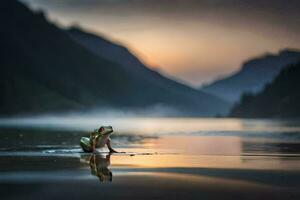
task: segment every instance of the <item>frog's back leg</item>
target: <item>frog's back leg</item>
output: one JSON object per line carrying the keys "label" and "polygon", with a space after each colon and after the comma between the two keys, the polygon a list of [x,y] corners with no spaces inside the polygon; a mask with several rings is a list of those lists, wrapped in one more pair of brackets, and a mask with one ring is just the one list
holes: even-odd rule
{"label": "frog's back leg", "polygon": [[92,152],[92,148],[90,143],[90,139],[86,137],[81,137],[80,144],[80,145],[85,152]]}

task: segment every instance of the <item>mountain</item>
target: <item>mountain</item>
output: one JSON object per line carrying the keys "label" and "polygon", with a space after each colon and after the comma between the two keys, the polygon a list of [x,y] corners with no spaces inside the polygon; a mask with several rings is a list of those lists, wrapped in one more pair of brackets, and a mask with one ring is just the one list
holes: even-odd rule
{"label": "mountain", "polygon": [[299,62],[283,69],[277,77],[260,92],[257,94],[244,94],[241,99],[240,103],[236,104],[231,111],[230,116],[235,117],[260,118],[300,118],[300,94],[299,90],[300,80],[300,62]]}
{"label": "mountain", "polygon": [[[105,38],[85,31],[78,27],[73,27],[66,31],[76,42],[84,47],[95,55],[99,56],[116,63],[129,73],[142,79],[144,83],[145,81],[150,82],[157,87],[166,90],[170,92],[180,93],[188,95],[196,95],[192,94],[190,88],[187,91],[187,86],[166,78],[156,71],[152,70],[141,62],[140,60],[125,47],[118,44],[112,42]],[[200,93],[204,95],[204,93],[200,91]]]}
{"label": "mountain", "polygon": [[281,69],[290,64],[295,63],[300,60],[300,51],[294,50],[290,50],[286,49],[281,51],[276,55],[270,54],[259,57],[245,62],[239,71],[230,76],[216,81],[208,85],[202,87],[201,89],[206,92],[217,96],[226,100],[230,102],[237,102],[243,92],[257,92],[261,90],[264,86],[266,84],[272,81],[275,77],[279,73]]}
{"label": "mountain", "polygon": [[100,57],[111,61],[117,63],[127,71],[131,73],[134,73],[141,76],[142,74],[146,78],[150,76],[153,77],[153,75],[157,77],[161,77],[162,79],[167,80],[156,72],[151,70],[147,67],[135,56],[125,47],[119,44],[112,42],[104,37],[99,37],[101,36],[86,31],[79,27],[74,26],[65,31],[70,35],[70,37],[78,43],[94,54]]}
{"label": "mountain", "polygon": [[[0,53],[0,90],[1,94],[0,105],[0,115],[12,115],[22,113],[36,113],[59,112],[73,110],[87,110],[96,108],[133,109],[139,109],[150,108],[158,105],[179,110],[182,114],[195,115],[213,115],[217,113],[224,113],[228,108],[228,104],[218,98],[168,79],[155,72],[145,68],[141,63],[137,70],[137,65],[123,62],[117,52],[97,54],[86,46],[79,42],[67,32],[48,22],[42,12],[33,12],[20,2],[12,0],[3,0],[0,6],[0,20],[1,24],[0,35],[1,48]],[[108,59],[109,54],[119,59]],[[124,50],[122,46],[114,45]],[[138,60],[132,56],[130,59]]]}

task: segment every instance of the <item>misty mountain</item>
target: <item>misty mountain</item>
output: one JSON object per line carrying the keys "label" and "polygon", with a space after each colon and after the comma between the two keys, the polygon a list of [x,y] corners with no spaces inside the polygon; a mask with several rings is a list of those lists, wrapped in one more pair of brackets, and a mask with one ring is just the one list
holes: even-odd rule
{"label": "misty mountain", "polygon": [[144,81],[150,82],[157,87],[162,88],[171,92],[182,93],[191,94],[190,87],[187,91],[187,86],[166,78],[156,71],[152,70],[144,64],[133,54],[125,47],[119,44],[114,43],[105,38],[85,31],[81,28],[77,27],[72,27],[67,30],[68,34],[78,43],[94,54],[102,58],[104,58],[118,64],[126,71],[131,74],[133,74]]}
{"label": "misty mountain", "polygon": [[238,101],[242,93],[247,92],[257,92],[261,90],[267,83],[271,82],[280,71],[282,69],[287,65],[295,63],[300,60],[300,51],[294,50],[290,50],[286,49],[281,51],[276,55],[270,54],[259,57],[248,61],[243,64],[240,70],[232,75],[225,78],[220,79],[212,83],[201,88],[204,91],[217,96],[226,100],[230,102],[234,102]]}
{"label": "misty mountain", "polygon": [[[184,114],[195,115],[212,115],[218,113],[224,113],[228,108],[228,104],[218,98],[168,79],[153,71],[146,69],[136,58],[124,56],[117,51],[98,53],[79,42],[67,32],[48,22],[42,12],[33,12],[18,1],[6,0],[1,2],[0,13],[1,30],[0,35],[1,44],[0,61],[0,90],[1,94],[0,105],[0,115],[27,113],[59,112],[69,110],[85,110],[97,108],[113,108],[118,109],[149,108],[156,106],[174,108]],[[129,59],[134,59],[137,64],[130,64]],[[122,51],[126,48],[117,45]],[[109,59],[115,57],[117,59]]]}
{"label": "misty mountain", "polygon": [[276,117],[277,118],[300,118],[300,94],[299,90],[300,80],[300,62],[299,62],[283,69],[277,77],[260,92],[257,94],[244,94],[242,97],[240,102],[234,106],[231,112],[230,116],[235,117],[262,118]]}
{"label": "misty mountain", "polygon": [[74,26],[65,31],[78,43],[94,54],[100,57],[111,61],[117,63],[127,71],[131,73],[134,73],[138,75],[143,75],[146,77],[152,77],[155,73],[155,76],[164,78],[159,74],[153,71],[148,68],[134,55],[125,47],[121,45],[111,41],[105,37],[101,36],[88,32],[79,27]]}

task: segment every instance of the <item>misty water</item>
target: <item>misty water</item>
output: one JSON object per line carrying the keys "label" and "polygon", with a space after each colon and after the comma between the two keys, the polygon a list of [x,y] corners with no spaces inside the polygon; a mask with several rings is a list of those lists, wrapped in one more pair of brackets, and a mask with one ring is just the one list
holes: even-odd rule
{"label": "misty water", "polygon": [[[103,125],[111,125],[114,129],[114,133],[112,136],[112,143],[117,148],[132,152],[134,148],[138,148],[137,153],[145,152],[154,153],[176,153],[192,155],[223,155],[227,156],[258,155],[298,156],[300,152],[300,122],[296,120],[267,120],[233,119],[195,118],[163,118],[124,116],[119,117],[107,116],[83,116],[69,115],[67,116],[50,116],[10,118],[0,120],[0,131],[1,137],[0,146],[1,150],[0,154],[12,154],[21,151],[35,153],[39,152],[68,153],[80,153],[79,140],[81,136],[86,136],[92,131]],[[61,151],[61,149],[66,149],[66,151]]]}
{"label": "misty water", "polygon": [[[31,189],[35,188],[30,184],[61,182],[68,188],[72,183],[66,181],[86,181],[90,184],[99,184],[98,179],[102,182],[107,179],[117,184],[124,183],[124,187],[140,176],[162,178],[183,180],[181,176],[189,176],[203,182],[207,176],[221,184],[224,178],[226,184],[233,180],[241,181],[253,184],[261,184],[282,187],[298,187],[300,175],[300,122],[296,120],[263,120],[196,118],[164,118],[125,116],[118,117],[108,116],[83,116],[70,115],[66,116],[52,116],[9,118],[0,120],[0,184],[26,184]],[[114,133],[111,138],[113,147],[117,150],[125,153],[107,154],[107,149],[98,149],[98,153],[94,155],[87,153],[83,153],[79,145],[80,138],[102,125],[113,125]],[[109,171],[114,177],[94,174],[100,165],[100,170]],[[169,178],[161,175],[166,173]]]}

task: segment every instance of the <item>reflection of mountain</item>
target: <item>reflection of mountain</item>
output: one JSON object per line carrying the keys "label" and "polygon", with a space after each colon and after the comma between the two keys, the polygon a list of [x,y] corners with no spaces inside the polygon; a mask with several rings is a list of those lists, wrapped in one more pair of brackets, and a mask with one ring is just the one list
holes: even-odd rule
{"label": "reflection of mountain", "polygon": [[[32,127],[28,124],[27,128],[22,128],[18,127],[12,128],[13,127],[6,128],[0,127],[0,134],[4,136],[0,139],[0,149],[16,150],[17,151],[26,149],[31,151],[40,150],[44,147],[49,147],[49,150],[53,150],[52,147],[62,152],[65,150],[71,150],[75,148],[81,151],[81,149],[78,145],[81,137],[86,136],[91,133],[86,131],[81,131],[75,128],[73,129],[69,129],[65,127],[57,127],[53,129],[49,128],[44,128]],[[158,137],[145,134],[144,135],[128,134],[122,132],[118,132],[118,134],[112,136],[112,145],[118,145],[118,147],[125,147],[130,146],[139,147],[143,145],[147,140],[153,140],[158,139]],[[18,122],[15,123],[18,124]]]}
{"label": "reflection of mountain", "polygon": [[204,86],[202,89],[207,92],[232,102],[239,100],[241,94],[245,92],[256,92],[262,89],[266,83],[271,82],[280,71],[283,68],[289,64],[297,62],[300,58],[300,51],[284,50],[277,55],[273,55],[271,54],[247,61],[242,67],[240,71],[228,77],[216,81],[211,84]]}
{"label": "reflection of mountain", "polygon": [[[83,110],[95,108],[112,108],[125,109],[153,107],[157,105],[175,108],[184,114],[209,115],[226,111],[228,105],[223,101],[211,95],[196,90],[166,78],[155,72],[145,68],[139,61],[122,47],[112,44],[104,50],[113,49],[109,52],[97,53],[85,45],[85,41],[79,41],[64,31],[49,23],[41,13],[33,13],[19,2],[11,0],[1,2],[0,12],[1,30],[0,90],[1,94],[0,109],[1,114],[10,114],[34,112],[51,112],[67,110]],[[96,38],[95,45],[102,39]]]}
{"label": "reflection of mountain", "polygon": [[254,140],[255,141],[247,140],[242,140],[242,152],[245,154],[299,154],[300,152],[300,143],[287,142],[273,141],[267,141],[269,142],[264,141],[260,141]]}
{"label": "reflection of mountain", "polygon": [[278,76],[259,93],[254,95],[252,94],[246,94],[242,96],[240,103],[236,104],[233,108],[230,115],[234,117],[275,117],[296,118],[300,118],[300,94],[299,90],[300,82],[300,63],[289,66],[282,70]]}

